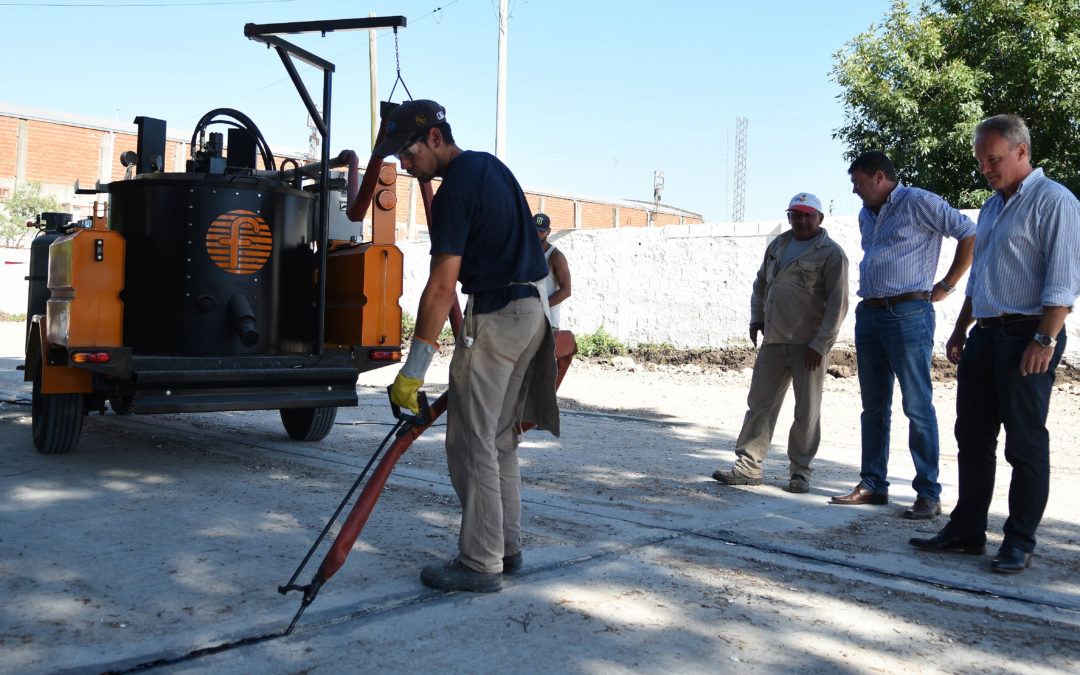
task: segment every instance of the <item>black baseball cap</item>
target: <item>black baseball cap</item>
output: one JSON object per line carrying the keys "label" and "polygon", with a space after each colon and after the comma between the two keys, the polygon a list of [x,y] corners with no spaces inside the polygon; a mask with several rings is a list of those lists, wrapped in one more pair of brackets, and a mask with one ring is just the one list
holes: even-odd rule
{"label": "black baseball cap", "polygon": [[407,101],[397,106],[389,115],[386,134],[382,142],[377,145],[373,152],[374,156],[385,158],[391,155],[396,155],[418,132],[446,121],[445,109],[435,101],[422,99]]}
{"label": "black baseball cap", "polygon": [[547,231],[551,230],[550,219],[546,214],[539,213],[534,216],[535,225],[539,231]]}

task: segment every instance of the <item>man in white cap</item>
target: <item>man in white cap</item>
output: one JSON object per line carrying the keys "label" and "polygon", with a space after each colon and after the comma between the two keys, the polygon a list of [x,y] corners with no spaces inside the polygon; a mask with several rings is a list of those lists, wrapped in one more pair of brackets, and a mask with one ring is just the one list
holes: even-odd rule
{"label": "man in white cap", "polygon": [[748,408],[736,445],[737,462],[731,469],[714,471],[713,478],[727,485],[758,485],[762,483],[762,463],[770,447],[775,425],[789,385],[793,386],[796,404],[788,441],[789,473],[788,492],[808,493],[813,460],[820,443],[820,403],[829,352],[847,312],[848,266],[846,255],[821,226],[824,217],[820,200],[811,193],[799,193],[791,199],[786,215],[791,229],[774,239],[767,248],[753,287],[749,333],[754,346],[762,332],[762,345],[755,362],[748,400]]}

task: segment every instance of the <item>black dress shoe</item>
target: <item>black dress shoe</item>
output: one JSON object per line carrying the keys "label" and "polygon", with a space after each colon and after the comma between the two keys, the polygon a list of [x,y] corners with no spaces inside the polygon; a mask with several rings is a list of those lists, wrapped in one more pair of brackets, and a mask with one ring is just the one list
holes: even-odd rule
{"label": "black dress shoe", "polygon": [[1031,565],[1032,557],[1032,553],[1027,553],[1009,545],[1002,545],[998,553],[991,561],[991,569],[996,572],[1012,574],[1022,573]]}
{"label": "black dress shoe", "polygon": [[905,517],[911,519],[931,519],[941,513],[940,502],[924,497],[918,497],[915,501],[911,508],[907,509],[904,514]]}
{"label": "black dress shoe", "polygon": [[909,544],[915,548],[923,551],[937,553],[959,553],[973,555],[983,555],[986,551],[985,543],[976,543],[964,540],[952,535],[942,532],[931,538],[909,538]]}

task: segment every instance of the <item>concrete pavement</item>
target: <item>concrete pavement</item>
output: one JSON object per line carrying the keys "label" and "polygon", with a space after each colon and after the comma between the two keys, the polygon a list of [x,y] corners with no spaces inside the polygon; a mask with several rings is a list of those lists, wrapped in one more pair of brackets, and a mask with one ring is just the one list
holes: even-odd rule
{"label": "concrete pavement", "polygon": [[[861,508],[827,506],[827,497],[848,489],[858,469],[849,461],[820,459],[811,494],[793,495],[779,490],[787,459],[774,449],[766,463],[766,486],[728,489],[707,476],[731,462],[734,428],[669,411],[629,416],[567,411],[563,439],[531,433],[523,446],[525,569],[495,594],[439,593],[419,584],[419,566],[453,556],[460,512],[445,471],[441,427],[428,432],[404,455],[344,567],[328,582],[289,637],[281,634],[301,604],[299,594],[278,594],[391,422],[378,374],[360,384],[361,406],[341,410],[332,435],[316,445],[288,440],[274,411],[144,416],[90,415],[75,453],[56,457],[37,454],[29,437],[29,388],[14,369],[20,358],[0,359],[0,559],[5,593],[0,600],[0,645],[4,672],[329,672],[377,670],[447,672],[640,672],[941,670],[1070,671],[1080,656],[1080,588],[1076,582],[1078,470],[1067,468],[1055,474],[1055,492],[1035,566],[1022,576],[991,575],[988,556],[928,556],[911,551],[905,540],[937,528],[899,517],[907,503]],[[857,438],[829,438],[834,454],[857,458]],[[910,458],[896,456],[897,484],[910,472]],[[307,584],[323,555],[325,544],[298,580]],[[955,466],[942,470],[955,495]]]}

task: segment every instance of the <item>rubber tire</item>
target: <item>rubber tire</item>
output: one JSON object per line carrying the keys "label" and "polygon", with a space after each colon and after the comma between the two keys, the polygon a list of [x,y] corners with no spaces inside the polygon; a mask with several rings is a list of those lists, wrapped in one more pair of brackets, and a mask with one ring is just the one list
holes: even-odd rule
{"label": "rubber tire", "polygon": [[41,394],[41,376],[39,371],[33,382],[32,407],[32,433],[35,446],[41,454],[61,454],[71,452],[77,444],[80,435],[83,422],[85,398],[83,394]]}
{"label": "rubber tire", "polygon": [[280,414],[283,425],[289,436],[296,440],[303,441],[319,441],[326,437],[332,428],[336,417],[337,407],[321,407],[319,408],[294,408],[280,409]]}

